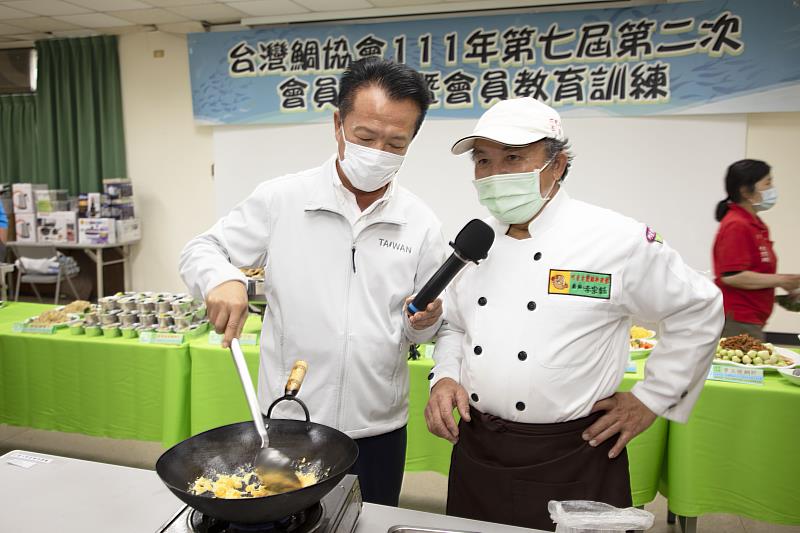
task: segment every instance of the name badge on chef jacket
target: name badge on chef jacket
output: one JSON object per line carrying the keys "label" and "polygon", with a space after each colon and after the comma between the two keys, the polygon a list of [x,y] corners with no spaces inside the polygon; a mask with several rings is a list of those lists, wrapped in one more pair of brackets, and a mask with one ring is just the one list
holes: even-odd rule
{"label": "name badge on chef jacket", "polygon": [[611,274],[581,271],[559,270],[551,269],[549,272],[549,278],[548,293],[592,298],[599,299],[610,299],[612,278]]}

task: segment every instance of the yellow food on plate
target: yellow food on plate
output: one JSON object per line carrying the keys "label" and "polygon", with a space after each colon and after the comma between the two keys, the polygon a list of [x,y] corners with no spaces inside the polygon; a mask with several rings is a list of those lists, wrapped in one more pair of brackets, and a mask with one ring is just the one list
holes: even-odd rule
{"label": "yellow food on plate", "polygon": [[51,309],[43,312],[31,321],[31,325],[38,326],[49,326],[64,323],[69,320],[67,312],[64,310]]}
{"label": "yellow food on plate", "polygon": [[83,300],[76,300],[68,304],[64,308],[65,313],[83,313],[91,306],[91,302]]}
{"label": "yellow food on plate", "polygon": [[639,326],[634,325],[630,330],[630,339],[643,339],[651,337],[653,332],[646,328]]}

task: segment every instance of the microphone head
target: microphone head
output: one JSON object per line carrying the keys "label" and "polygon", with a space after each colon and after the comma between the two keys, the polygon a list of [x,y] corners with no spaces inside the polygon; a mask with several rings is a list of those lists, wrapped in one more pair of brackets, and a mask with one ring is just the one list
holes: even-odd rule
{"label": "microphone head", "polygon": [[486,258],[494,240],[495,234],[493,229],[487,224],[481,220],[477,219],[473,219],[462,228],[451,245],[463,258],[476,263]]}

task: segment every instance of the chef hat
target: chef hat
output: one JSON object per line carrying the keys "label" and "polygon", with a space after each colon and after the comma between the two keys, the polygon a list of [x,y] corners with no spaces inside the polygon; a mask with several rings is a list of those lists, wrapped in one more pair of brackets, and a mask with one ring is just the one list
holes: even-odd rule
{"label": "chef hat", "polygon": [[530,144],[545,138],[553,138],[559,140],[564,140],[561,118],[553,108],[531,97],[524,97],[500,101],[485,112],[481,117],[472,133],[456,142],[451,148],[451,152],[457,155],[472,150],[475,139],[481,138],[512,146],[522,146]]}

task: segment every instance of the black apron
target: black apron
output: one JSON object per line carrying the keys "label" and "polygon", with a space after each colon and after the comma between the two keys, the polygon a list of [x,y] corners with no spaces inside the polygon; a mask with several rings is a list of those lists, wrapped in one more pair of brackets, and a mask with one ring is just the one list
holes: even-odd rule
{"label": "black apron", "polygon": [[625,450],[614,460],[607,457],[618,436],[614,436],[594,449],[580,435],[603,414],[598,413],[573,421],[550,424],[527,424],[510,422],[491,415],[484,415],[471,406],[470,411],[472,422],[459,422],[459,442],[453,447],[448,487],[447,515],[551,531],[555,528],[546,506],[550,500],[589,500],[603,502],[622,508],[632,506],[627,454]]}

